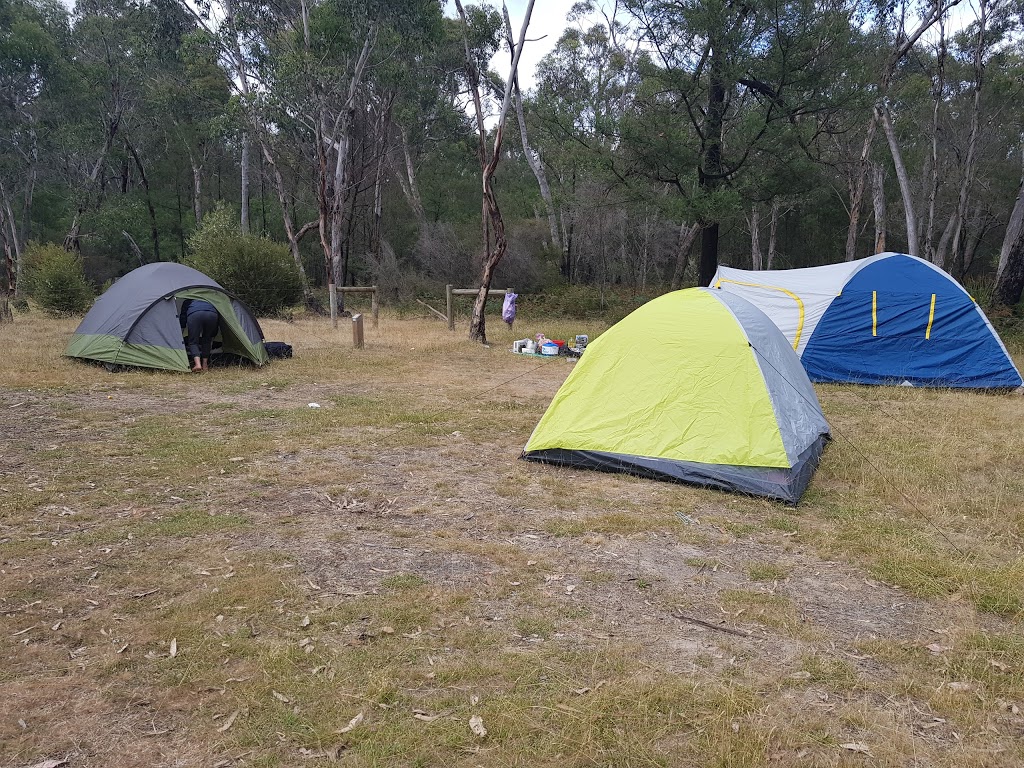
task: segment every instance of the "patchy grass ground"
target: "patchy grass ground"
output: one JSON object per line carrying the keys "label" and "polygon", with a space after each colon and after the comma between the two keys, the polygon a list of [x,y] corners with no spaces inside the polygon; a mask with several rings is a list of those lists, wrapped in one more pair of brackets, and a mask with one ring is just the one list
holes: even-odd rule
{"label": "patchy grass ground", "polygon": [[[1017,766],[1024,763],[1024,562],[1022,558],[1024,397],[891,388],[821,387],[818,395],[837,435],[799,508],[651,481],[528,464],[516,458],[571,363],[510,355],[512,332],[492,322],[492,347],[472,344],[435,321],[382,318],[361,352],[324,321],[266,322],[267,337],[295,345],[295,358],[263,369],[220,369],[204,375],[106,371],[59,356],[75,324],[30,314],[5,329],[7,360],[0,379],[0,765],[18,768],[50,759],[69,766],[526,766]],[[603,330],[598,324],[545,323],[516,328],[560,338]]]}

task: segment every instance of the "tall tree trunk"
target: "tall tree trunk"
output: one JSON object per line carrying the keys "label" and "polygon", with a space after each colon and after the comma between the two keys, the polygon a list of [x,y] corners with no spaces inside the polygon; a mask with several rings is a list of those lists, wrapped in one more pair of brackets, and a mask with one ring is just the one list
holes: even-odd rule
{"label": "tall tree trunk", "polygon": [[867,172],[870,166],[870,156],[877,125],[877,113],[873,111],[868,124],[855,174],[850,180],[849,187],[850,194],[849,223],[845,253],[845,261],[849,262],[857,258],[857,243],[861,211],[864,193],[866,189]]}
{"label": "tall tree trunk", "polygon": [[[479,91],[479,74],[470,52],[468,40],[468,21],[460,0],[454,0],[462,22],[467,71],[470,81],[478,129],[479,147],[478,152],[482,166],[485,254],[481,276],[481,284],[475,300],[469,334],[469,338],[486,344],[485,307],[494,272],[504,255],[507,245],[504,224],[493,186],[493,175],[500,159],[504,128],[519,64],[535,0],[528,1],[518,43],[515,48],[501,109],[496,126],[493,150],[488,159],[486,148],[486,136],[483,121],[483,112]],[[494,251],[490,247],[489,228],[494,227]]]}
{"label": "tall tree trunk", "polygon": [[[529,146],[527,128],[518,78],[516,76],[514,84],[514,94],[516,114],[520,130],[522,147],[528,163],[537,181],[540,192],[545,205],[553,247],[561,253],[562,247],[553,199],[544,168],[537,153]],[[507,38],[510,46],[513,51],[514,38],[507,7],[503,5],[503,13]]]}
{"label": "tall tree trunk", "polygon": [[939,19],[939,36],[936,55],[936,71],[932,91],[933,105],[931,127],[930,177],[928,187],[926,232],[924,240],[924,258],[934,264],[936,263],[936,249],[934,240],[936,225],[936,200],[939,183],[939,128],[940,108],[944,102],[944,85],[945,63],[948,51],[944,17]]}
{"label": "tall tree trunk", "polygon": [[761,270],[763,266],[763,255],[760,243],[760,212],[756,203],[752,207],[751,214],[748,223],[750,231],[751,243],[751,261],[753,270]]}
{"label": "tall tree trunk", "polygon": [[875,108],[876,113],[883,126],[893,161],[903,203],[906,223],[907,253],[914,256],[919,256],[919,241],[914,199],[909,177],[895,133],[890,114],[887,106],[882,105]]}
{"label": "tall tree trunk", "polygon": [[933,263],[940,268],[946,269],[947,257],[949,247],[956,224],[956,213],[954,210],[949,217],[942,233],[935,251],[935,260]]}
{"label": "tall tree trunk", "polygon": [[[710,196],[721,186],[724,176],[722,153],[726,93],[723,54],[720,45],[712,43],[710,66],[708,105],[704,123],[704,141],[698,174],[701,191]],[[698,275],[698,286],[709,286],[718,266],[719,226],[718,220],[710,221],[702,217],[701,251]]]}
{"label": "tall tree trunk", "polygon": [[1000,252],[993,294],[993,304],[1010,306],[1018,303],[1024,291],[1024,176],[1023,174],[1016,199],[1007,226]]}
{"label": "tall tree trunk", "polygon": [[5,260],[7,280],[7,288],[9,293],[17,297],[21,295],[21,275],[22,263],[18,229],[5,188],[0,181],[0,226],[0,237],[4,238],[5,248]]}
{"label": "tall tree trunk", "polygon": [[141,161],[134,147],[130,141],[126,141],[125,144],[135,163],[139,171],[145,194],[146,202],[150,218],[151,232],[151,237],[153,248],[154,260],[160,262],[159,241],[159,236],[155,208],[152,201],[150,186],[147,175]]}
{"label": "tall tree trunk", "polygon": [[675,265],[670,285],[672,291],[680,289],[685,272],[688,266],[690,253],[697,234],[702,230],[698,222],[691,225],[684,221],[680,226],[678,238]]}
{"label": "tall tree trunk", "polygon": [[203,213],[201,196],[202,194],[202,165],[197,161],[194,155],[190,150],[189,155],[192,174],[192,191],[193,211],[197,228],[201,225]]}
{"label": "tall tree trunk", "polygon": [[243,132],[241,147],[240,170],[241,177],[240,182],[240,205],[241,209],[240,220],[240,231],[247,235],[250,231],[250,140],[247,132]]}
{"label": "tall tree trunk", "polygon": [[974,262],[977,250],[991,224],[990,218],[986,217],[983,204],[979,202],[975,204],[974,213],[971,218],[970,232],[971,236],[967,240],[964,249],[961,268],[957,277],[962,281],[969,272]]}
{"label": "tall tree trunk", "polygon": [[426,215],[419,189],[407,133],[404,128],[399,128],[404,164],[404,172],[398,169],[393,162],[389,161],[392,171],[409,206],[421,227],[426,223]]}
{"label": "tall tree trunk", "polygon": [[884,187],[885,175],[884,169],[880,163],[872,163],[873,187],[872,195],[875,227],[874,254],[886,252],[886,239],[887,217],[885,191]]}
{"label": "tall tree trunk", "polygon": [[364,72],[376,40],[376,28],[371,26],[349,79],[346,97],[331,121],[324,106],[317,120],[317,132],[316,136],[318,164],[317,192],[319,208],[319,228],[327,275],[332,324],[336,327],[339,310],[344,312],[344,298],[336,292],[339,279],[344,282],[344,256],[347,242],[345,209],[349,193],[352,135],[355,112]]}
{"label": "tall tree trunk", "polygon": [[977,163],[977,149],[980,115],[980,105],[985,67],[984,55],[986,44],[986,36],[989,5],[987,0],[978,0],[977,40],[973,58],[973,66],[975,78],[968,148],[964,165],[964,171],[958,195],[957,212],[957,224],[953,239],[953,249],[954,259],[962,256],[963,231],[968,209],[969,199]]}
{"label": "tall tree trunk", "polygon": [[13,314],[10,307],[9,300],[14,294],[16,285],[15,280],[15,267],[12,249],[7,232],[7,214],[5,210],[9,207],[5,205],[0,209],[0,242],[3,248],[5,272],[6,279],[0,294],[0,325],[13,322]]}
{"label": "tall tree trunk", "polygon": [[774,198],[772,206],[769,233],[766,269],[772,270],[775,261],[777,246],[777,237],[778,225],[780,214],[780,202],[778,198]]}
{"label": "tall tree trunk", "polygon": [[122,106],[118,106],[108,122],[103,148],[94,164],[87,183],[86,188],[81,197],[69,231],[65,237],[63,245],[66,251],[80,252],[80,240],[82,217],[89,208],[92,201],[92,194],[119,129],[120,122],[122,115]]}

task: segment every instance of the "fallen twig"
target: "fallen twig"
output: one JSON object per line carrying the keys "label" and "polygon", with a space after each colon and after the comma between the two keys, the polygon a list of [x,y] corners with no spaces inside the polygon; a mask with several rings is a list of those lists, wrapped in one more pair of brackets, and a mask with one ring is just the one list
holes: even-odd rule
{"label": "fallen twig", "polygon": [[672,616],[681,620],[710,629],[746,638],[750,638],[750,633],[715,624],[693,617],[688,616],[680,613],[674,613]]}

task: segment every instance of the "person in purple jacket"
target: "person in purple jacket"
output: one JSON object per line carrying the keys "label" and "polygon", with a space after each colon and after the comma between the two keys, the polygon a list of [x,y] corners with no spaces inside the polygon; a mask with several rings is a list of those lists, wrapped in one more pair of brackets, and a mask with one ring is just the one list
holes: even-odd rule
{"label": "person in purple jacket", "polygon": [[187,299],[183,302],[179,317],[182,330],[187,329],[187,352],[192,361],[191,372],[197,372],[208,370],[213,340],[219,332],[220,317],[215,307],[209,302],[199,299]]}

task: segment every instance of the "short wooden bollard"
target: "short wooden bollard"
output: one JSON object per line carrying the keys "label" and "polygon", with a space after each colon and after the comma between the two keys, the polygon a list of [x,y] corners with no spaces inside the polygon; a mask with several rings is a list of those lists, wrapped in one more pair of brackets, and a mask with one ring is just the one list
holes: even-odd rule
{"label": "short wooden bollard", "polygon": [[352,316],[353,340],[353,346],[357,349],[362,349],[364,345],[363,314],[359,313]]}

